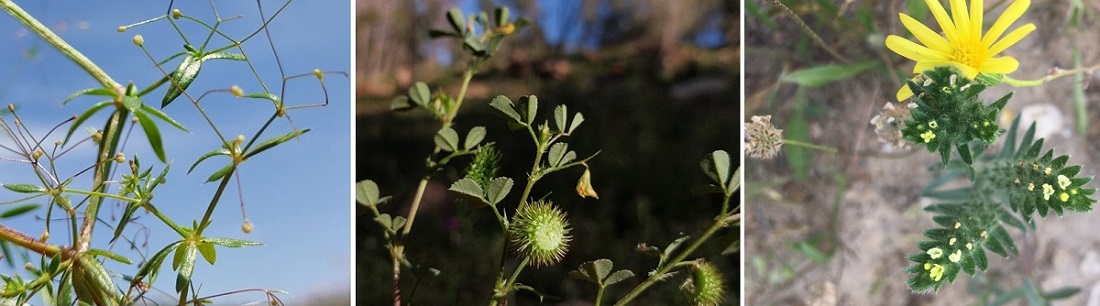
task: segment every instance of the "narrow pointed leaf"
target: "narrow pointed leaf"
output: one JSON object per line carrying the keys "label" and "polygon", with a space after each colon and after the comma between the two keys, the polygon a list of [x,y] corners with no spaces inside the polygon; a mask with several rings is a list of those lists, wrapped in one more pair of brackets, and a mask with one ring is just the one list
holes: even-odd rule
{"label": "narrow pointed leaf", "polygon": [[280,135],[276,136],[264,141],[257,145],[249,152],[245,154],[244,158],[247,159],[255,155],[273,147],[295,138],[310,131],[310,129],[306,129],[296,130]]}
{"label": "narrow pointed leaf", "polygon": [[63,101],[63,105],[76,98],[83,95],[115,97],[116,93],[112,90],[105,88],[91,88],[87,89],[81,90],[72,94]]}
{"label": "narrow pointed leaf", "polygon": [[176,292],[181,292],[186,289],[187,285],[190,283],[197,255],[197,248],[192,245],[186,245],[185,251],[180,264],[175,286]]}
{"label": "narrow pointed leaf", "polygon": [[2,213],[0,213],[0,218],[10,218],[22,215],[26,213],[34,210],[38,208],[42,204],[34,203],[29,204],[25,204],[14,207],[6,210]]}
{"label": "narrow pointed leaf", "polygon": [[152,115],[171,125],[176,128],[185,132],[190,132],[184,126],[160,110],[154,107],[150,106],[146,104],[142,104],[140,108],[142,112],[144,112]]}
{"label": "narrow pointed leaf", "polygon": [[119,254],[111,252],[107,250],[99,249],[91,249],[86,251],[86,255],[98,256],[102,256],[127,265],[132,264],[132,261],[125,257]]}
{"label": "narrow pointed leaf", "polygon": [[211,157],[221,155],[229,156],[231,152],[227,149],[223,148],[219,148],[205,153],[196,160],[187,171],[188,175],[193,171],[195,167],[203,161]]}
{"label": "narrow pointed leaf", "polygon": [[240,61],[246,61],[247,59],[244,55],[239,53],[223,52],[216,52],[207,54],[202,57],[202,61],[211,60],[222,59]]}
{"label": "narrow pointed leaf", "polygon": [[235,169],[234,164],[230,163],[212,174],[208,178],[205,182],[212,182],[221,179],[230,173]]}
{"label": "narrow pointed leaf", "polygon": [[162,162],[166,162],[166,156],[164,151],[162,139],[159,130],[156,125],[149,116],[142,112],[135,112],[135,114],[146,135],[150,145],[160,161]]}
{"label": "narrow pointed leaf", "polygon": [[202,62],[201,59],[189,53],[181,62],[175,71],[170,75],[172,82],[170,83],[165,96],[162,102],[162,108],[170,104],[187,89],[197,76],[200,70]]}
{"label": "narrow pointed leaf", "polygon": [[148,279],[144,283],[153,283],[159,271],[161,266],[168,255],[180,245],[184,241],[177,241],[170,244],[146,260],[146,262],[142,265],[134,276],[135,281],[136,280]]}
{"label": "narrow pointed leaf", "polygon": [[3,187],[9,190],[19,193],[40,193],[46,190],[44,187],[30,184],[3,184]]}
{"label": "narrow pointed leaf", "polygon": [[103,101],[96,104],[89,108],[83,113],[76,118],[70,126],[70,128],[66,135],[64,142],[67,143],[71,137],[74,131],[85,121],[97,112],[102,109],[113,104],[112,101]]}
{"label": "narrow pointed leaf", "polygon": [[216,261],[216,251],[213,243],[199,243],[197,248],[203,257],[209,264],[213,265]]}
{"label": "narrow pointed leaf", "polygon": [[457,8],[453,8],[448,11],[448,21],[454,30],[461,35],[465,37],[466,29],[464,19],[465,19],[461,11]]}
{"label": "narrow pointed leaf", "polygon": [[203,241],[209,242],[214,244],[232,248],[236,248],[254,246],[259,246],[263,245],[262,243],[253,241],[237,239],[227,238],[216,237],[212,238],[204,238]]}

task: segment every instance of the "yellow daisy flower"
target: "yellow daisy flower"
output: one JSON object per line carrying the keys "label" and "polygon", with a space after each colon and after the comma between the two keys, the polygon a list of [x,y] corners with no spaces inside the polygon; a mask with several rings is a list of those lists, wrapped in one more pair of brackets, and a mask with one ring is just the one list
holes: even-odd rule
{"label": "yellow daisy flower", "polygon": [[[890,35],[884,42],[889,49],[902,56],[915,61],[914,73],[920,73],[938,66],[953,66],[960,70],[968,78],[973,79],[980,73],[1005,74],[1015,71],[1020,63],[1011,56],[993,57],[1016,43],[1036,28],[1034,24],[1029,23],[1015,29],[1002,37],[1005,32],[1026,10],[1030,4],[1030,0],[1018,0],[1012,3],[982,37],[981,31],[983,20],[984,0],[971,0],[969,12],[963,0],[949,0],[952,13],[950,17],[938,0],[924,0],[941,28],[944,36],[938,34],[915,19],[903,13],[898,13],[905,28],[911,32],[921,44],[916,43],[895,35]],[[912,96],[911,90],[904,84],[897,94],[898,101],[902,101]]]}

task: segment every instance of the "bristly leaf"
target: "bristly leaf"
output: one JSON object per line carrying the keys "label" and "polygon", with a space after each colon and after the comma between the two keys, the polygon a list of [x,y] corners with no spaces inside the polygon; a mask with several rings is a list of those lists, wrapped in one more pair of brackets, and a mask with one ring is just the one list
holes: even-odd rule
{"label": "bristly leaf", "polygon": [[262,142],[254,147],[252,150],[245,154],[244,158],[247,159],[266,150],[290,140],[295,138],[310,131],[310,129],[306,129],[296,130],[276,136]]}
{"label": "bristly leaf", "polygon": [[209,242],[218,245],[233,248],[237,248],[253,246],[262,246],[262,243],[253,241],[237,239],[216,237],[209,238],[203,238],[203,241]]}
{"label": "bristly leaf", "polygon": [[166,107],[185,91],[198,75],[202,64],[202,59],[192,54],[188,54],[181,62],[175,71],[170,75],[171,83],[170,83],[165,96],[162,101],[162,108]]}
{"label": "bristly leaf", "polygon": [[44,187],[36,185],[30,184],[3,184],[3,187],[9,190],[19,193],[41,193],[46,190]]}
{"label": "bristly leaf", "polygon": [[160,161],[166,163],[166,155],[164,151],[162,139],[158,128],[156,125],[148,115],[142,112],[134,112],[134,114],[137,118],[145,133],[148,141],[154,152]]}

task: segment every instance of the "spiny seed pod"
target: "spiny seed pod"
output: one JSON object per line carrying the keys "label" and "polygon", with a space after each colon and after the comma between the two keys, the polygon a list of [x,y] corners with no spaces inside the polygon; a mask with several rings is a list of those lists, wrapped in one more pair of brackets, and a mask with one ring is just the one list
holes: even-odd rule
{"label": "spiny seed pod", "polygon": [[561,260],[568,249],[568,245],[571,240],[569,224],[563,212],[558,209],[550,202],[537,201],[533,203],[523,203],[517,211],[509,228],[509,236],[513,247],[519,255],[529,257],[531,261],[536,267],[553,264]]}
{"label": "spiny seed pod", "polygon": [[483,189],[488,189],[491,181],[496,175],[499,168],[499,164],[501,157],[501,153],[490,144],[480,148],[476,151],[472,162],[471,162],[467,171],[466,177],[474,181]]}
{"label": "spiny seed pod", "polygon": [[724,298],[724,280],[721,274],[713,264],[705,261],[701,261],[694,264],[691,278],[685,281],[681,288],[688,296],[694,305],[716,305],[721,304]]}
{"label": "spiny seed pod", "polygon": [[144,41],[142,35],[138,34],[133,37],[133,43],[138,46],[143,46]]}

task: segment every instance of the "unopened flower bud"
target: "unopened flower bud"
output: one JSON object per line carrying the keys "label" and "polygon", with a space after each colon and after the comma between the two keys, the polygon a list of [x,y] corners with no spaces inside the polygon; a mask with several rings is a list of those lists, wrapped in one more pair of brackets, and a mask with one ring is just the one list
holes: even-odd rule
{"label": "unopened flower bud", "polygon": [[244,95],[243,91],[239,86],[235,85],[233,85],[232,87],[231,85],[230,92],[236,97],[241,97]]}
{"label": "unopened flower bud", "polygon": [[126,160],[125,155],[122,153],[120,152],[115,154],[114,160],[118,163],[124,163]]}
{"label": "unopened flower bud", "polygon": [[138,34],[133,37],[133,43],[138,46],[143,46],[144,41],[142,35]]}
{"label": "unopened flower bud", "polygon": [[313,73],[319,80],[323,80],[324,75],[319,69],[315,69],[313,72]]}
{"label": "unopened flower bud", "polygon": [[252,231],[254,227],[253,223],[247,220],[246,219],[242,225],[242,231],[247,234],[252,232]]}
{"label": "unopened flower bud", "polygon": [[128,28],[125,26],[119,26],[117,29],[118,32],[125,32]]}
{"label": "unopened flower bud", "polygon": [[177,19],[181,18],[182,13],[181,12],[179,9],[173,9],[172,11],[172,15],[173,19]]}

